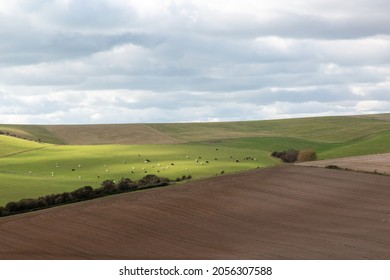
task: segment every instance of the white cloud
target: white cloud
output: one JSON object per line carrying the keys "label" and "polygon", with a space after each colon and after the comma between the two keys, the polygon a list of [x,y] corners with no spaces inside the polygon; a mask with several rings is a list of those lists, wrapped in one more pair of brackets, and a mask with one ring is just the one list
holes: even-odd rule
{"label": "white cloud", "polygon": [[364,114],[370,113],[387,112],[385,111],[389,112],[390,108],[390,102],[386,101],[385,102],[377,100],[363,100],[365,101],[361,101],[357,102],[356,106],[356,110],[361,113],[366,113]]}
{"label": "white cloud", "polygon": [[202,1],[188,0],[136,1],[114,0],[85,1],[67,0],[32,0],[28,2],[15,0],[0,5],[0,92],[2,122],[51,122],[64,123],[119,122],[206,121],[252,119],[334,114],[356,114],[364,112],[387,112],[390,95],[390,19],[387,14],[390,4],[386,0],[328,1],[295,1],[277,0],[268,2],[253,0]]}

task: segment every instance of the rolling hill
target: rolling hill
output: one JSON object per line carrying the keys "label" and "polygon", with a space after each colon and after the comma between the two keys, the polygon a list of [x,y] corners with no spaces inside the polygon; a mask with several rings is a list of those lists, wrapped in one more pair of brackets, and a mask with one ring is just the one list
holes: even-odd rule
{"label": "rolling hill", "polygon": [[[389,176],[384,176],[320,168],[284,165],[269,155],[273,150],[302,149],[311,148],[317,152],[320,159],[332,159],[350,156],[390,153],[390,114],[360,116],[309,118],[282,120],[218,123],[83,125],[78,126],[0,125],[0,206],[25,198],[35,198],[54,193],[69,192],[86,185],[98,187],[103,180],[126,177],[136,180],[147,174],[155,174],[173,179],[190,174],[195,180],[179,185],[112,196],[20,215],[0,218],[0,259],[390,259],[388,237],[389,231]],[[367,156],[357,163],[366,167]],[[389,158],[378,155],[370,158]]]}
{"label": "rolling hill", "polygon": [[136,180],[152,173],[175,180],[185,175],[190,175],[195,179],[210,177],[223,173],[233,173],[252,169],[278,165],[280,160],[270,157],[271,152],[276,150],[301,149],[311,148],[317,152],[319,159],[327,159],[390,152],[390,114],[377,115],[307,118],[279,120],[214,123],[135,124],[89,125],[0,125],[0,191],[0,206],[10,201],[73,190],[88,185],[96,188],[104,180],[109,179],[118,180],[124,176]]}
{"label": "rolling hill", "polygon": [[239,138],[260,137],[286,137],[330,143],[337,143],[355,140],[382,132],[390,130],[390,114],[373,115],[305,118],[258,121],[203,123],[173,123],[151,124],[123,124],[101,125],[0,125],[0,130],[11,133],[34,140],[40,140],[46,143],[76,145],[101,144],[168,144],[188,142],[214,141]]}

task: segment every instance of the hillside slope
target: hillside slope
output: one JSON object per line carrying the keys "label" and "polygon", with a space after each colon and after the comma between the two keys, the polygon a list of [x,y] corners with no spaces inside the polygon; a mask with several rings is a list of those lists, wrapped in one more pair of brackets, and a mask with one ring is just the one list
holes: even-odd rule
{"label": "hillside slope", "polygon": [[102,124],[100,125],[60,125],[44,126],[49,132],[64,143],[74,145],[119,144],[173,144],[182,143],[185,141],[179,140],[174,137],[164,133],[148,125],[140,124]]}
{"label": "hillside slope", "polygon": [[0,259],[285,259],[390,259],[390,205],[388,201],[390,194],[389,177],[376,175],[308,167],[284,166],[219,177],[176,186],[110,197],[28,214],[0,219]]}
{"label": "hillside slope", "polygon": [[20,139],[3,135],[0,135],[0,158],[2,157],[6,157],[25,152],[38,149],[44,148],[46,145],[39,143],[22,139]]}
{"label": "hillside slope", "polygon": [[363,137],[390,130],[390,114],[374,115],[305,118],[261,121],[226,122],[208,123],[176,123],[154,124],[122,124],[100,125],[0,125],[0,131],[4,131],[35,140],[39,139],[47,143],[76,145],[101,144],[171,144],[188,142],[217,141],[229,139],[256,137],[285,137],[296,138],[327,143],[337,143],[355,140]]}

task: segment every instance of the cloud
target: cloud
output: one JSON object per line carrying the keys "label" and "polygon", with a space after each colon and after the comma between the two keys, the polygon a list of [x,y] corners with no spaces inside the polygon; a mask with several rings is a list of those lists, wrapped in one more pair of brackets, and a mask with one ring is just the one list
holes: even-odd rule
{"label": "cloud", "polygon": [[265,2],[253,0],[202,1],[150,0],[138,1],[110,0],[87,1],[64,0],[32,0],[28,2],[16,0],[0,6],[0,115],[2,122],[61,123],[158,122],[258,119],[313,115],[342,114],[354,114],[389,111],[390,69],[390,19],[387,14],[390,4],[384,0],[332,1],[292,1],[278,0]]}

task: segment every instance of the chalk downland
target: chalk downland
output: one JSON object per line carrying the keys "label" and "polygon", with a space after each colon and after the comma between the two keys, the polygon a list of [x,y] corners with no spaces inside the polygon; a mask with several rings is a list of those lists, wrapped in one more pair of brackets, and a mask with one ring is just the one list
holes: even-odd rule
{"label": "chalk downland", "polygon": [[390,230],[389,177],[353,172],[296,166],[282,166],[217,177],[176,186],[109,197],[48,210],[0,219],[0,228],[2,235],[0,242],[0,259],[304,259],[390,259]]}
{"label": "chalk downland", "polygon": [[47,130],[67,144],[72,145],[122,144],[171,144],[184,143],[184,141],[175,139],[175,138],[162,133],[155,129],[147,125],[137,124],[103,124],[99,125],[64,125],[44,126]]}

